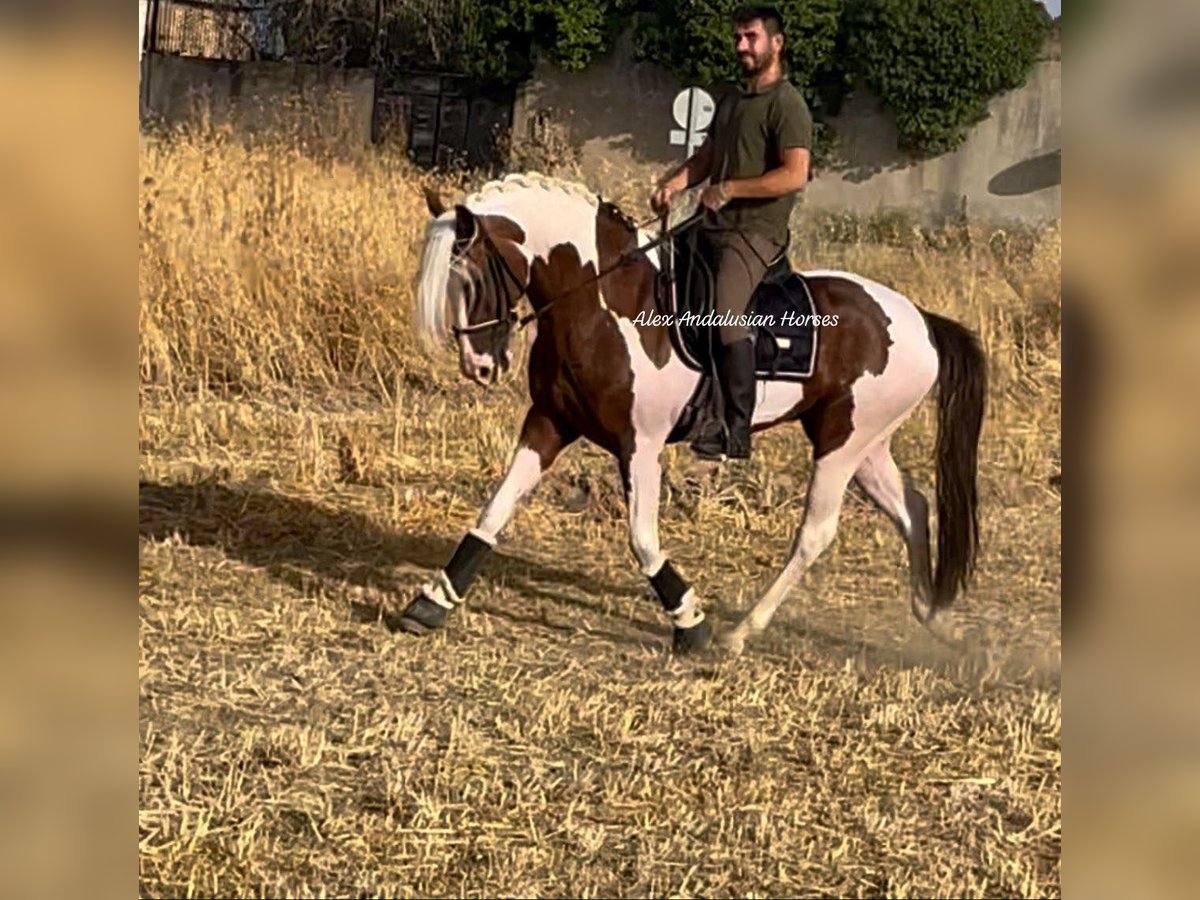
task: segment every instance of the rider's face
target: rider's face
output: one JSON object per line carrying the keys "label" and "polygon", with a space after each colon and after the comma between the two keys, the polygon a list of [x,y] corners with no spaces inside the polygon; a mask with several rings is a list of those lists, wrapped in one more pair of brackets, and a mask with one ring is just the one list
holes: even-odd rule
{"label": "rider's face", "polygon": [[759,74],[771,65],[777,59],[779,36],[772,37],[767,33],[761,20],[754,21],[735,27],[735,51],[744,74],[751,76]]}

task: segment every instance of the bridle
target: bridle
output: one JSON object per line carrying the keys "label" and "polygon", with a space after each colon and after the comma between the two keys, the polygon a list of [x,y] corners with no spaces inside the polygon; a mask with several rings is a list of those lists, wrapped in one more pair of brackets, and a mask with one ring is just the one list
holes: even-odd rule
{"label": "bridle", "polygon": [[[666,228],[666,217],[655,217],[634,226],[637,230],[656,221],[660,222],[662,226],[659,236],[644,245],[624,251],[614,263],[579,284],[552,297],[541,307],[523,316],[518,315],[516,307],[522,297],[527,296],[528,286],[522,284],[486,230],[481,225],[478,230],[488,247],[488,266],[492,266],[498,261],[503,273],[517,288],[516,296],[510,296],[507,287],[497,292],[495,317],[473,325],[460,326],[454,325],[450,329],[456,337],[488,331],[500,327],[516,327],[520,330],[544,314],[556,303],[583,288],[599,280],[625,264],[636,254],[651,250],[696,224],[704,215],[706,209],[702,207],[671,229]],[[456,241],[455,251],[465,253],[475,240],[474,236],[464,241]],[[465,245],[462,250],[458,251],[459,242]]]}

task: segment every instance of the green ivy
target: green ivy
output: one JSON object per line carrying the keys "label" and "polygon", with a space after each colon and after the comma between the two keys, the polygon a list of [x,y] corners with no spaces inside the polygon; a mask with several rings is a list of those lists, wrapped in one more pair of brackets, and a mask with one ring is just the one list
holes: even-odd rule
{"label": "green ivy", "polygon": [[[903,147],[920,154],[942,153],[960,146],[969,128],[985,116],[988,100],[1023,83],[1047,36],[1050,18],[1035,0],[776,0],[787,29],[786,59],[792,79],[804,93],[814,113],[819,158],[832,148],[824,120],[837,112],[842,96],[860,79],[868,83],[894,113]],[[733,48],[731,14],[738,0],[408,0],[403,4],[384,3],[380,30],[389,36],[391,52],[384,65],[400,73],[438,46],[436,66],[470,75],[486,83],[513,85],[530,76],[539,52],[565,71],[580,71],[610,49],[619,33],[632,25],[636,57],[668,67],[685,83],[716,87],[739,76]],[[282,29],[295,58],[329,64],[366,64],[373,38],[374,0],[266,0],[274,22]]]}
{"label": "green ivy", "polygon": [[989,99],[1023,84],[1048,34],[1048,16],[1030,0],[848,0],[843,26],[848,55],[847,70],[863,78],[894,112],[903,147],[922,154],[938,154],[960,147],[970,127],[985,117]]}
{"label": "green ivy", "polygon": [[462,19],[478,23],[474,40],[463,41],[454,63],[463,71],[479,78],[511,85],[525,78],[533,71],[535,57],[539,51],[563,71],[578,72],[609,49],[631,4],[627,0],[477,0],[460,0]]}
{"label": "green ivy", "polygon": [[[651,60],[669,67],[686,82],[713,85],[738,79],[739,67],[734,53],[732,13],[740,3],[736,0],[650,0],[636,32],[635,46],[638,58]],[[779,0],[775,5],[783,17],[787,33],[786,58],[792,81],[809,92],[818,71],[829,63],[836,43],[844,0]]]}

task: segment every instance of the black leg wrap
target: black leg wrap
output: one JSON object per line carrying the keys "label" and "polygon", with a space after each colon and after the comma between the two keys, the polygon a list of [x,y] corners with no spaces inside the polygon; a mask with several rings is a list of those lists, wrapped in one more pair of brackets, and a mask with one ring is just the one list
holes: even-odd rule
{"label": "black leg wrap", "polygon": [[678,615],[683,613],[684,598],[691,589],[668,559],[650,579],[664,609],[676,622],[672,638],[672,650],[677,653],[687,653],[701,650],[708,646],[712,637],[712,625],[695,610],[687,618],[692,624],[687,627],[680,627]]}
{"label": "black leg wrap", "polygon": [[451,559],[445,568],[446,575],[458,596],[462,597],[477,573],[487,554],[492,548],[488,543],[472,533],[468,533],[458,545]]}
{"label": "black leg wrap", "polygon": [[689,587],[674,567],[671,561],[666,560],[655,575],[650,577],[650,581],[659,598],[664,610],[669,613],[679,608]]}

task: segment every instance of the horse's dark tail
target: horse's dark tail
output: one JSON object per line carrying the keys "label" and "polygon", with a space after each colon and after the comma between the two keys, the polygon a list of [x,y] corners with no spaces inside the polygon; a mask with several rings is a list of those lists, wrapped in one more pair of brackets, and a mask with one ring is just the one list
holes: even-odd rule
{"label": "horse's dark tail", "polygon": [[958,323],[928,311],[923,311],[939,359],[938,392],[938,432],[936,445],[938,534],[933,604],[934,611],[950,606],[959,591],[966,588],[974,572],[978,543],[977,497],[976,481],[978,445],[987,393],[987,362],[981,346],[976,336]]}

